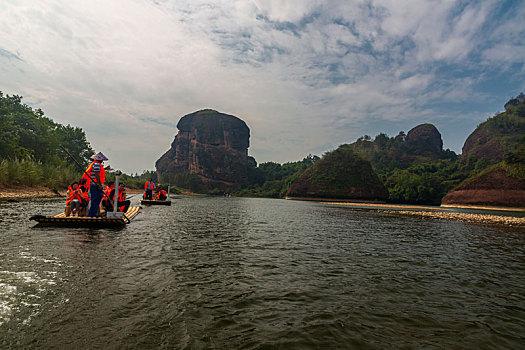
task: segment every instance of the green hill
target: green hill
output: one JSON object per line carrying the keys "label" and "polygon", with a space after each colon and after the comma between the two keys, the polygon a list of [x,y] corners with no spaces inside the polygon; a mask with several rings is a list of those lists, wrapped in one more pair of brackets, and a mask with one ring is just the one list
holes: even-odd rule
{"label": "green hill", "polygon": [[299,178],[291,184],[287,194],[290,197],[327,198],[342,199],[371,200],[386,200],[388,193],[386,189],[373,169],[369,162],[350,149],[344,148],[340,148],[336,150],[325,154],[322,158],[301,174]]}
{"label": "green hill", "polygon": [[389,191],[388,201],[398,203],[440,204],[442,198],[449,190],[460,182],[466,176],[457,172],[457,156],[453,151],[443,150],[441,134],[433,124],[422,124],[413,128],[406,134],[402,131],[395,137],[389,137],[383,133],[376,136],[374,140],[367,136],[362,137],[352,144],[345,144],[340,147],[351,149],[370,162]]}

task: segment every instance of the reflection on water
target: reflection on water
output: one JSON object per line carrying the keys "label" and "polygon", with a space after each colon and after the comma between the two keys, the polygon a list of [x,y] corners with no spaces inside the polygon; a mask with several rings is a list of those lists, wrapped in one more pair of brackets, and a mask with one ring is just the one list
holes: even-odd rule
{"label": "reflection on water", "polygon": [[294,348],[421,347],[518,348],[524,341],[525,232],[521,229],[394,216],[361,209],[330,207],[313,203],[263,199],[180,197],[169,207],[147,207],[132,223],[121,230],[34,228],[27,218],[36,213],[51,214],[60,210],[62,200],[0,204],[0,227],[3,243],[0,247],[0,348],[75,348]]}

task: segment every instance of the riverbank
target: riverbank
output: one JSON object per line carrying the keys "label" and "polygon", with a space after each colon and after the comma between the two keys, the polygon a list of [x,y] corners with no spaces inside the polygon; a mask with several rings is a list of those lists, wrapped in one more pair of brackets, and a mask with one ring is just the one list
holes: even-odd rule
{"label": "riverbank", "polygon": [[42,198],[65,197],[66,194],[65,191],[56,191],[44,186],[31,187],[27,186],[15,186],[7,188],[0,188],[0,201],[13,201],[25,199],[36,198]]}
{"label": "riverbank", "polygon": [[331,201],[329,202],[323,202],[323,204],[332,205],[340,205],[360,207],[366,207],[382,209],[392,208],[401,209],[411,209],[432,210],[453,210],[439,207],[426,206],[416,205],[392,204],[383,203],[359,202],[337,202]]}
{"label": "riverbank", "polygon": [[325,202],[322,204],[350,206],[375,209],[379,212],[383,213],[405,215],[418,216],[423,218],[427,218],[443,220],[452,220],[466,222],[496,224],[500,224],[513,227],[525,227],[525,217],[515,217],[491,214],[478,214],[454,212],[452,208],[468,209],[499,210],[514,211],[519,212],[525,210],[522,208],[509,208],[491,207],[471,206],[467,207],[463,206],[445,206],[438,207],[411,205],[389,204],[350,202]]}
{"label": "riverbank", "polygon": [[451,204],[447,204],[445,205],[441,205],[442,208],[452,208],[465,209],[486,210],[507,211],[521,212],[525,212],[525,208],[509,207],[501,207],[487,206],[467,205]]}
{"label": "riverbank", "polygon": [[395,210],[378,210],[378,212],[390,214],[416,216],[426,218],[444,220],[451,220],[476,223],[495,224],[500,224],[512,227],[525,227],[525,217],[516,217],[487,214],[475,214],[469,213],[447,212],[423,211]]}

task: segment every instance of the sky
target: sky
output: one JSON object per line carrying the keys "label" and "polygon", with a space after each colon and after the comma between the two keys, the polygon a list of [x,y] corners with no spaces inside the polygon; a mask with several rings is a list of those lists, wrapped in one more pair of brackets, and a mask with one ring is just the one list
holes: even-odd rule
{"label": "sky", "polygon": [[433,123],[443,135],[444,147],[459,153],[466,138],[479,124],[502,110],[506,101],[525,90],[525,1],[383,0],[285,0],[110,0],[0,0],[0,92],[23,96],[23,102],[35,108],[40,108],[54,121],[83,128],[93,148],[106,154],[112,167],[131,173],[154,169],[154,162],[168,150],[177,132],[177,121],[185,115],[208,107],[245,120],[251,131],[249,154],[259,162],[272,161],[280,163],[299,160],[310,154],[320,155],[366,134],[373,137],[383,131],[392,137],[421,123]]}

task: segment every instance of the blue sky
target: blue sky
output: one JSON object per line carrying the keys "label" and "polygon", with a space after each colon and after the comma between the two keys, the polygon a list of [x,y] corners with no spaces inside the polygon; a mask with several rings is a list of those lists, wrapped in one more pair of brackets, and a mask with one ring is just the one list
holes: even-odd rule
{"label": "blue sky", "polygon": [[180,117],[200,109],[210,108],[241,117],[251,129],[250,152],[259,162],[271,160],[281,162],[298,160],[310,153],[318,155],[365,134],[374,136],[381,132],[394,136],[421,123],[433,123],[441,132],[445,147],[460,153],[464,141],[477,125],[502,109],[505,102],[525,89],[525,1],[517,1],[333,0],[329,1],[299,0],[278,1],[246,0],[241,1],[165,0],[59,1],[55,0],[23,1],[0,1],[0,89],[3,93],[22,95],[26,103],[41,109],[56,121],[82,127],[95,149],[108,155],[111,165],[128,172],[154,168],[154,163],[169,147],[177,131],[176,125]]}

